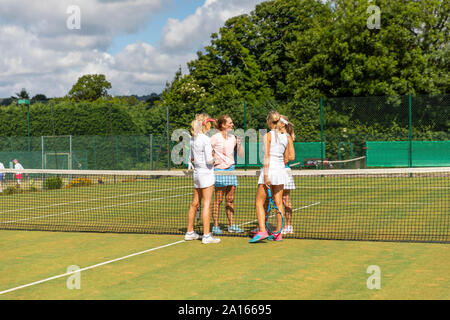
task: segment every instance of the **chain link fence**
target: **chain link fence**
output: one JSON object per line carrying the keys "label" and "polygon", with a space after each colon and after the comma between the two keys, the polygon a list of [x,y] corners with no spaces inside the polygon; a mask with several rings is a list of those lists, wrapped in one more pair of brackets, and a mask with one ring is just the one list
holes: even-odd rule
{"label": "chain link fence", "polygon": [[295,126],[296,138],[295,142],[296,158],[294,162],[303,168],[325,169],[331,168],[398,167],[431,166],[450,166],[450,103],[448,95],[431,96],[362,97],[307,99],[292,101],[268,101],[264,102],[232,101],[218,105],[201,105],[193,106],[183,113],[186,107],[166,107],[166,113],[160,117],[164,127],[159,134],[124,136],[113,135],[0,137],[0,162],[11,168],[13,159],[18,159],[25,168],[120,170],[161,170],[186,168],[189,149],[187,144],[182,148],[184,163],[173,163],[170,152],[182,141],[173,136],[175,130],[182,128],[188,131],[190,123],[196,113],[205,112],[216,118],[223,114],[229,114],[233,119],[236,129],[241,129],[244,134],[245,156],[236,160],[239,168],[260,167],[262,162],[262,136],[267,130],[266,117],[269,111],[276,110],[287,117]]}

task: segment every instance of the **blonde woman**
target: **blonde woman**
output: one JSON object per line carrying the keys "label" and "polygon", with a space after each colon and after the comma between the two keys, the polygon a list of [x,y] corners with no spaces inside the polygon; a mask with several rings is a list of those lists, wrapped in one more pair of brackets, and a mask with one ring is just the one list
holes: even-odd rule
{"label": "blonde woman", "polygon": [[210,208],[215,181],[214,172],[214,157],[210,139],[206,134],[211,128],[211,122],[216,121],[205,114],[201,114],[196,116],[195,120],[191,124],[191,130],[192,136],[190,142],[190,157],[193,162],[194,170],[193,176],[194,188],[194,195],[188,213],[188,224],[185,236],[186,241],[199,239],[200,237],[194,230],[194,221],[197,210],[203,202],[202,218],[203,226],[202,244],[217,243],[221,240],[214,237],[210,231]]}
{"label": "blonde woman", "polygon": [[[249,242],[254,243],[267,239],[269,236],[265,226],[265,203],[268,197],[267,192],[267,187],[271,188],[273,200],[283,216],[284,215],[283,194],[284,185],[288,179],[284,162],[286,149],[290,147],[287,136],[280,132],[281,126],[280,114],[275,111],[271,111],[267,117],[267,124],[270,130],[263,138],[264,162],[264,166],[262,170],[258,181],[258,185],[255,202],[256,212],[258,222],[259,232]],[[277,227],[276,231],[280,230],[282,226],[281,216],[277,221]],[[278,233],[273,240],[278,241],[282,241],[282,234]]]}
{"label": "blonde woman", "polygon": [[290,153],[286,152],[284,161],[286,170],[288,177],[287,183],[284,185],[283,194],[283,203],[285,208],[286,226],[282,229],[282,234],[290,234],[294,233],[292,222],[292,205],[290,197],[290,191],[295,189],[295,185],[288,162],[295,160],[295,150],[293,142],[295,139],[294,126],[289,120],[287,116],[281,115],[280,122],[281,120],[281,127],[280,132],[286,135],[288,139],[288,144],[290,145],[289,152]]}

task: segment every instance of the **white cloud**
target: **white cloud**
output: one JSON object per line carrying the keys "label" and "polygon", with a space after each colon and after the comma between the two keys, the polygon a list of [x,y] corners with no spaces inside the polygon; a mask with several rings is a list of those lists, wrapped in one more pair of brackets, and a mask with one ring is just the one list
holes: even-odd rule
{"label": "white cloud", "polygon": [[168,20],[164,28],[164,34],[161,40],[161,46],[166,49],[192,51],[204,46],[209,43],[211,33],[217,32],[228,18],[246,13],[250,13],[255,7],[259,3],[263,2],[263,0],[206,0],[204,5],[196,10],[194,14],[189,16],[183,20],[173,19]]}
{"label": "white cloud", "polygon": [[[146,22],[166,6],[168,0],[48,0],[44,1],[26,0],[0,0],[0,97],[8,97],[26,87],[31,95],[43,93],[49,96],[64,96],[81,75],[92,73],[103,73],[112,84],[111,94],[136,94],[141,95],[160,91],[164,88],[166,81],[170,81],[179,67],[185,68],[186,62],[195,58],[195,52],[209,42],[211,33],[219,30],[225,20],[235,15],[250,12],[259,1],[255,0],[208,0],[192,15],[183,20],[169,19],[165,26],[159,48],[144,42],[129,43],[120,53],[112,55],[106,52],[115,36],[134,32],[145,26]],[[66,24],[67,15],[66,10],[69,5],[78,5],[81,10],[81,30],[68,30]]]}

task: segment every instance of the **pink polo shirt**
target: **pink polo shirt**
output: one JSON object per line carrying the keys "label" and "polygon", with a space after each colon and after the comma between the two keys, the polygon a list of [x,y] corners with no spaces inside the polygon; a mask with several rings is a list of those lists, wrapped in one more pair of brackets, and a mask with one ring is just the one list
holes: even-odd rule
{"label": "pink polo shirt", "polygon": [[215,163],[215,168],[222,169],[226,169],[235,164],[234,157],[234,151],[237,141],[235,136],[227,133],[226,140],[223,136],[221,132],[218,132],[211,137],[211,144],[216,154],[215,155],[216,162]]}

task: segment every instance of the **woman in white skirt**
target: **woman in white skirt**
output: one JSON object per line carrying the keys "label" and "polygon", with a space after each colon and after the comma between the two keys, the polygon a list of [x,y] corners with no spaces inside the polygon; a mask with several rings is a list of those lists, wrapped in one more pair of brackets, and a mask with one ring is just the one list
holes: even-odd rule
{"label": "woman in white skirt", "polygon": [[194,223],[196,212],[203,200],[202,220],[203,224],[203,233],[202,244],[217,243],[221,240],[214,237],[210,231],[210,209],[215,180],[214,173],[214,157],[210,139],[206,134],[211,128],[211,122],[216,121],[205,114],[196,115],[195,119],[191,124],[191,129],[192,137],[190,141],[190,157],[194,167],[193,179],[194,185],[193,199],[188,212],[188,221],[187,232],[184,237],[186,241],[199,239],[200,237],[194,230]]}
{"label": "woman in white skirt", "polygon": [[[259,231],[250,241],[250,243],[258,242],[269,238],[265,225],[265,204],[267,197],[267,187],[271,188],[273,199],[276,205],[284,216],[283,193],[284,185],[288,180],[284,162],[286,149],[291,147],[290,146],[286,135],[280,132],[281,125],[280,114],[275,111],[271,111],[267,117],[267,124],[270,130],[263,138],[264,144],[264,166],[259,177],[255,203],[257,219],[258,221]],[[281,232],[273,239],[277,242],[282,240]],[[277,231],[281,229],[281,219],[277,220]]]}
{"label": "woman in white skirt", "polygon": [[293,142],[294,138],[295,140],[294,125],[289,121],[287,116],[281,115],[280,122],[281,120],[281,127],[280,131],[286,135],[288,139],[288,143],[292,146],[287,150],[290,150],[289,155],[286,151],[285,156],[285,166],[288,177],[287,183],[284,185],[283,194],[283,202],[285,209],[286,226],[282,229],[282,234],[290,234],[294,233],[292,222],[292,205],[290,197],[290,191],[295,189],[295,185],[294,180],[291,173],[291,169],[288,163],[290,161],[295,161],[295,150]]}

